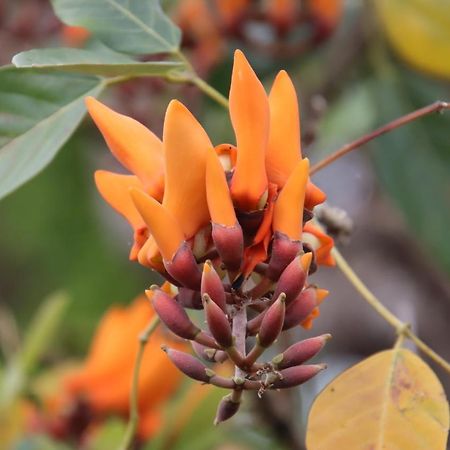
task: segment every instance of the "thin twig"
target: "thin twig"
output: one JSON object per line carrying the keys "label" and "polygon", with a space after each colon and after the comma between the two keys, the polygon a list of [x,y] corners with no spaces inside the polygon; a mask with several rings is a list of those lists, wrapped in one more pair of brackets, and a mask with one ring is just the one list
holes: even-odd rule
{"label": "thin twig", "polygon": [[335,248],[333,248],[332,253],[338,267],[345,276],[366,301],[377,311],[379,315],[385,319],[396,331],[399,336],[404,335],[416,344],[419,349],[431,359],[441,366],[445,370],[450,374],[450,364],[434,351],[426,344],[411,330],[410,326],[399,319],[381,303],[378,299],[367,287],[364,283],[353,270],[339,251]]}
{"label": "thin twig", "polygon": [[158,316],[155,316],[147,327],[142,333],[139,338],[139,345],[135,360],[130,397],[130,406],[129,419],[124,437],[117,450],[128,450],[130,449],[135,436],[139,421],[139,377],[142,360],[146,345],[149,339],[158,326],[159,322]]}
{"label": "thin twig", "polygon": [[380,136],[404,125],[429,114],[442,111],[450,108],[450,103],[443,101],[438,101],[396,119],[373,131],[361,137],[350,143],[346,144],[310,168],[310,175],[312,175],[330,164],[341,157],[365,144],[370,141]]}

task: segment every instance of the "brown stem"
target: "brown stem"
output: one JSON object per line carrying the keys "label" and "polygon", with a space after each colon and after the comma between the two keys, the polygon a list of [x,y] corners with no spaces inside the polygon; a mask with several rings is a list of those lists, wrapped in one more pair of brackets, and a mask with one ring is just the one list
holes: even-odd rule
{"label": "brown stem", "polygon": [[443,101],[436,101],[434,103],[424,107],[398,118],[371,132],[343,146],[310,168],[310,175],[312,175],[330,164],[341,157],[365,144],[370,141],[380,136],[404,125],[429,114],[442,111],[450,108],[450,103]]}

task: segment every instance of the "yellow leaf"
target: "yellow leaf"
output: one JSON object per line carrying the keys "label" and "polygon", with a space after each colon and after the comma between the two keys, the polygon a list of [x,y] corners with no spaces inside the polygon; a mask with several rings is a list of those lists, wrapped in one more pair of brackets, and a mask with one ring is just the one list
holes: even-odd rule
{"label": "yellow leaf", "polygon": [[410,64],[418,69],[441,77],[450,78],[450,2],[445,0],[376,0],[374,2],[388,39],[390,43],[397,53]]}
{"label": "yellow leaf", "polygon": [[394,349],[377,353],[342,373],[321,392],[314,402],[309,415],[306,440],[308,450],[360,450],[445,450],[449,423],[449,409],[443,388],[435,374],[418,356],[405,349]]}

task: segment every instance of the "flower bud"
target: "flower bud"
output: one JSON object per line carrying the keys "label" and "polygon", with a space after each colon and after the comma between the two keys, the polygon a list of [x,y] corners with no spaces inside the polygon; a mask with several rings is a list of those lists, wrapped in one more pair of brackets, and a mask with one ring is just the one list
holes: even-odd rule
{"label": "flower bud", "polygon": [[286,296],[282,292],[275,302],[269,307],[262,320],[257,337],[257,341],[259,345],[265,348],[269,347],[278,337],[282,329],[285,315],[285,304]]}
{"label": "flower bud", "polygon": [[226,297],[224,288],[221,280],[219,276],[213,266],[211,261],[207,260],[204,265],[203,270],[201,284],[201,295],[208,294],[212,301],[216,304],[226,313],[227,311]]}
{"label": "flower bud", "polygon": [[226,226],[216,223],[212,223],[212,237],[216,248],[219,255],[227,270],[234,272],[239,271],[242,263],[244,243],[243,234],[241,227],[238,222],[233,226]]}
{"label": "flower bud", "polygon": [[192,340],[200,332],[199,328],[194,325],[189,318],[182,306],[175,300],[156,286],[152,286],[150,290],[146,290],[146,295],[152,303],[155,310],[161,320],[173,333],[182,338]]}
{"label": "flower bud", "polygon": [[198,291],[194,291],[188,288],[180,287],[176,296],[177,302],[185,308],[194,309],[198,310],[203,309],[203,306],[200,293]]}
{"label": "flower bud", "polygon": [[283,328],[283,330],[287,330],[301,324],[312,312],[316,307],[325,297],[328,293],[328,291],[311,286],[303,290],[297,298],[287,306]]}
{"label": "flower bud", "polygon": [[195,357],[187,353],[172,349],[163,346],[162,348],[167,354],[170,359],[177,368],[186,375],[192,379],[206,383],[208,383],[211,377],[214,376],[214,372],[209,369],[204,365]]}
{"label": "flower bud", "polygon": [[164,260],[164,265],[168,273],[183,286],[184,286],[193,290],[199,290],[201,281],[201,273],[198,267],[194,256],[191,249],[187,243],[183,242],[176,252],[171,261]]}
{"label": "flower bud", "polygon": [[280,378],[272,383],[271,388],[274,389],[279,389],[290,388],[301,384],[307,381],[313,377],[319,372],[326,368],[326,364],[319,364],[315,365],[303,365],[291,367],[280,371]]}
{"label": "flower bud", "polygon": [[211,362],[217,362],[221,363],[225,361],[229,356],[223,351],[208,347],[199,343],[195,341],[191,341],[191,344],[196,354],[201,358],[206,361]]}
{"label": "flower bud", "polygon": [[274,298],[277,298],[281,293],[285,293],[286,297],[286,305],[289,305],[299,294],[303,288],[312,260],[312,253],[309,252],[298,256],[290,263],[282,273],[278,281],[274,294]]}
{"label": "flower bud", "polygon": [[294,344],[282,353],[276,356],[272,361],[272,363],[277,370],[281,370],[289,367],[301,365],[302,364],[313,357],[321,351],[327,341],[331,338],[331,334],[325,334],[323,335],[301,341]]}
{"label": "flower bud", "polygon": [[292,240],[285,234],[279,231],[275,231],[272,245],[271,256],[266,274],[271,280],[276,281],[287,266],[299,253],[302,249],[302,243],[298,240]]}
{"label": "flower bud", "polygon": [[217,425],[227,420],[236,414],[240,406],[240,402],[233,401],[231,394],[227,394],[229,395],[224,396],[220,402],[217,410],[216,417],[214,421],[214,425]]}
{"label": "flower bud", "polygon": [[212,301],[208,294],[203,294],[203,301],[206,318],[210,332],[220,346],[226,349],[233,345],[233,339],[231,327],[228,319],[226,315],[219,306]]}

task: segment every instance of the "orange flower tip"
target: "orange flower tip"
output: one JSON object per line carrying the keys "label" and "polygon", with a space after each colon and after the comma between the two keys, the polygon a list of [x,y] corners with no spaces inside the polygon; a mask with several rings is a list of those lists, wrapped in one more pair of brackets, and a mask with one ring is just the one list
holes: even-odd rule
{"label": "orange flower tip", "polygon": [[203,268],[203,272],[206,274],[210,273],[212,269],[212,264],[210,260],[209,259],[205,261]]}
{"label": "orange flower tip", "polygon": [[300,261],[301,266],[306,273],[309,271],[310,266],[312,262],[313,257],[313,253],[312,252],[308,252],[301,256]]}
{"label": "orange flower tip", "polygon": [[329,291],[325,289],[318,288],[316,289],[316,293],[317,303],[319,304],[329,295]]}

